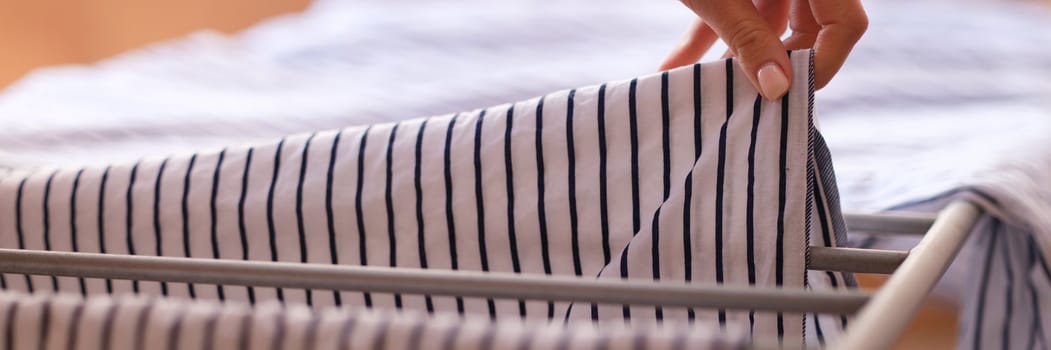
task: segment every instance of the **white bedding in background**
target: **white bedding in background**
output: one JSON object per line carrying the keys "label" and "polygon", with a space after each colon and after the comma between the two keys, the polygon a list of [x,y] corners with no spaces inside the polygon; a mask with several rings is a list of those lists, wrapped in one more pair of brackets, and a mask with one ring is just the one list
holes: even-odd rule
{"label": "white bedding in background", "polygon": [[182,40],[156,45],[86,67],[64,67],[38,71],[5,91],[0,100],[0,165],[101,163],[132,160],[146,154],[173,153],[246,141],[270,140],[289,133],[348,126],[454,112],[531,98],[548,92],[653,73],[665,51],[674,45],[691,16],[675,2],[611,1],[599,7],[590,1],[568,1],[555,6],[529,1],[458,0],[454,2],[381,1],[320,2],[305,13],[271,20],[230,38],[204,32]]}

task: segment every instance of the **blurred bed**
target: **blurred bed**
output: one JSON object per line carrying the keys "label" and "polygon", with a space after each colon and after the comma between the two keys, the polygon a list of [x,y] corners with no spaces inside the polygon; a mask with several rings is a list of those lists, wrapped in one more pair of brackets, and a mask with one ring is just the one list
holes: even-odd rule
{"label": "blurred bed", "polygon": [[[411,1],[320,1],[302,14],[273,19],[232,37],[206,32],[137,50],[90,66],[69,66],[39,70],[8,88],[0,98],[0,120],[5,124],[0,143],[0,165],[38,165],[104,162],[136,158],[144,154],[180,152],[190,145],[199,148],[266,139],[292,132],[430,115],[518,100],[550,91],[648,73],[680,36],[692,16],[677,3],[619,0],[598,7],[587,1],[572,1],[555,6],[527,1],[499,2],[460,0],[453,5]],[[887,0],[868,3],[872,28],[835,81],[818,95],[818,112],[828,129],[897,117],[921,127],[953,117],[955,129],[944,129],[935,136],[950,140],[970,128],[960,122],[992,117],[983,108],[1018,117],[997,117],[997,124],[1028,123],[1048,107],[1043,101],[1051,90],[1051,52],[1035,44],[1051,40],[1045,9],[1027,4],[922,2]],[[876,164],[870,157],[885,154],[898,159],[905,146],[914,146],[906,155],[942,141],[903,123],[860,145],[883,142],[887,152],[868,152],[864,158],[847,153],[858,136],[845,132],[829,132],[841,166],[840,175],[851,193],[868,191],[850,180],[877,176],[847,163]],[[848,207],[879,208],[869,198],[847,195]],[[873,197],[896,201],[881,194]]]}

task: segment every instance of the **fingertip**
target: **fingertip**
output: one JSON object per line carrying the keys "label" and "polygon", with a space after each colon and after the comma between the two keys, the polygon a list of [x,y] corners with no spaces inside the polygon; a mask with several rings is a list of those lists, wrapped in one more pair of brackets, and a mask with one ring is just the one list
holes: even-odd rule
{"label": "fingertip", "polygon": [[685,61],[684,56],[680,49],[676,49],[663,60],[659,66],[658,71],[663,71],[673,69],[687,64],[689,63],[682,63]]}
{"label": "fingertip", "polygon": [[792,65],[787,50],[774,51],[772,50],[766,55],[757,57],[753,56],[747,58],[741,55],[736,58],[744,71],[747,72],[751,81],[760,94],[765,98],[771,100],[775,100],[784,96],[790,88],[793,77]]}
{"label": "fingertip", "polygon": [[787,92],[790,86],[789,76],[781,69],[777,63],[771,62],[762,66],[757,73],[757,78],[759,90],[761,95],[770,100],[775,100],[784,96]]}
{"label": "fingertip", "polygon": [[819,75],[817,71],[814,74],[814,89],[819,90],[823,88],[830,83],[832,76],[830,75]]}
{"label": "fingertip", "polygon": [[744,28],[735,33],[728,42],[735,61],[747,75],[752,84],[765,99],[776,99],[782,97],[788,89],[792,80],[792,69],[788,54],[784,44],[767,28],[765,23],[746,24],[741,24]]}
{"label": "fingertip", "polygon": [[812,5],[813,12],[817,23],[820,27],[813,42],[815,75],[815,87],[819,89],[828,85],[844,64],[851,51],[864,34],[869,25],[868,17],[863,8],[860,0],[825,0]]}
{"label": "fingertip", "polygon": [[659,66],[661,71],[680,67],[696,63],[718,38],[715,32],[706,24],[702,20],[696,21],[678,46],[674,48],[671,52]]}

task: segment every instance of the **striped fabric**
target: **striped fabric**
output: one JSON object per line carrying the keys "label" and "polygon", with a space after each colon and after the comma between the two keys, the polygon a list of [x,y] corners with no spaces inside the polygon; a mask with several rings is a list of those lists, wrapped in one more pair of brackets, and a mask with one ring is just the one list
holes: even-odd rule
{"label": "striped fabric", "polygon": [[967,301],[961,311],[961,328],[958,340],[960,349],[1047,349],[1051,334],[1051,304],[1047,297],[1051,292],[1051,271],[1032,234],[1005,223],[990,215],[977,230],[976,246],[980,247],[980,258],[976,259],[974,278],[964,297]]}
{"label": "striped fabric", "polygon": [[330,308],[316,311],[300,305],[283,305],[273,300],[252,307],[241,303],[193,302],[138,296],[117,298],[99,297],[82,298],[74,295],[56,296],[2,292],[0,297],[0,343],[6,349],[350,349],[565,349],[588,348],[615,349],[743,349],[746,334],[740,329],[721,330],[675,325],[641,327],[613,326],[599,328],[588,324],[565,326],[557,324],[526,325],[516,319],[493,323],[483,317],[459,317],[455,315],[429,315],[411,312],[401,313]]}
{"label": "striped fabric", "polygon": [[[808,245],[836,245],[844,233],[829,155],[812,122],[811,55],[807,50],[790,53],[796,74],[789,95],[775,102],[762,99],[731,59],[633,79],[554,93],[523,102],[445,116],[288,136],[276,142],[95,167],[15,171],[0,180],[0,247],[123,254],[385,266],[684,281],[785,288],[844,288],[854,285],[849,275],[806,271]],[[337,306],[475,314],[498,320],[580,320],[645,325],[660,321],[703,321],[750,330],[751,337],[799,344],[806,333],[821,343],[847,326],[845,317],[792,314],[558,303],[552,302],[203,285],[5,274],[0,280],[6,290],[124,295],[134,294],[258,303],[275,300],[291,305],[304,304],[319,310]]]}
{"label": "striped fabric", "polygon": [[957,348],[963,349],[1046,349],[1051,343],[1051,302],[1047,299],[1051,292],[1051,269],[1046,252],[1051,231],[1051,218],[1045,214],[1051,211],[1051,193],[1043,180],[1043,175],[1051,171],[1051,158],[1027,159],[1028,167],[1005,167],[987,172],[953,190],[922,200],[902,204],[894,209],[931,210],[943,207],[950,201],[968,200],[980,205],[986,212],[972,230],[971,237],[957,263],[968,277],[962,284],[961,308]]}
{"label": "striped fabric", "polygon": [[[1017,168],[1004,168],[988,174],[968,185],[925,199],[902,204],[891,209],[929,211],[941,208],[953,201],[966,200],[978,204],[985,212],[972,230],[971,237],[952,267],[964,269],[968,279],[961,284],[961,306],[957,344],[958,349],[1046,349],[1051,339],[1051,304],[1047,296],[1051,295],[1051,265],[1042,250],[1051,225],[1044,225],[1039,222],[1050,220],[1039,213],[1051,212],[1051,205],[1037,198],[1050,194],[1045,188]],[[1051,169],[1029,169],[1031,176]],[[1038,167],[1051,168],[1051,162],[1037,162]],[[1005,181],[1005,177],[1011,177],[1015,181]]]}

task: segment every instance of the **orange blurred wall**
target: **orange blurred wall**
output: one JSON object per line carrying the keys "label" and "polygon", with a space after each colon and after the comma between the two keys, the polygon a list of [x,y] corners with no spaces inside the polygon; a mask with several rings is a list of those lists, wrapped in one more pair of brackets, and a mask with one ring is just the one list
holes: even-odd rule
{"label": "orange blurred wall", "polygon": [[0,88],[6,86],[34,68],[48,65],[92,62],[134,48],[162,40],[176,38],[197,30],[206,28],[231,33],[245,28],[265,18],[281,14],[303,11],[311,0],[31,0],[0,0]]}

